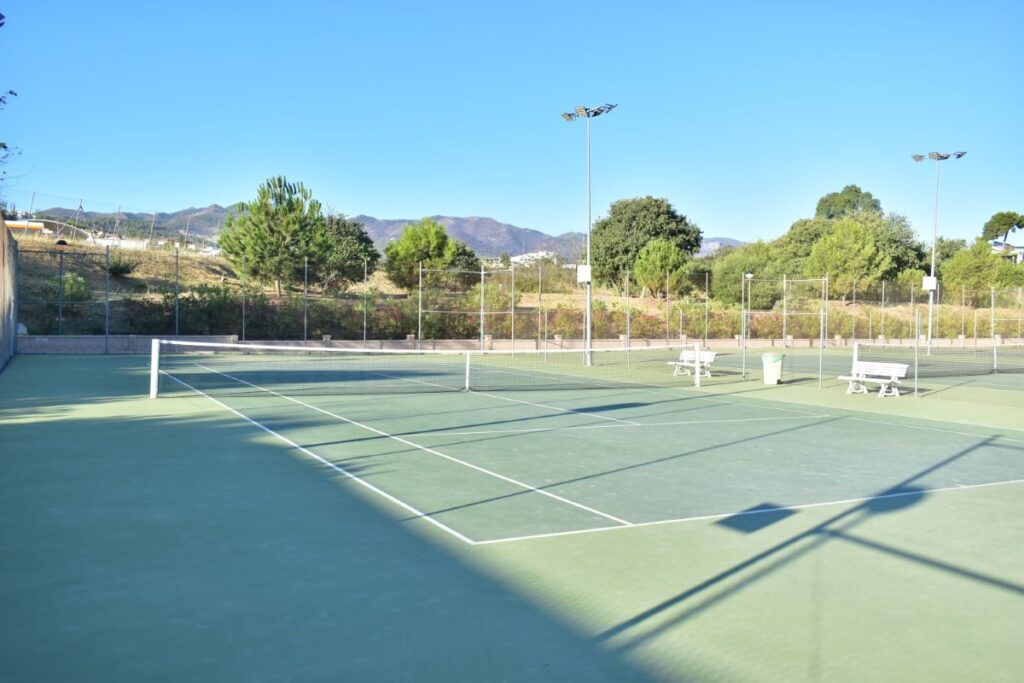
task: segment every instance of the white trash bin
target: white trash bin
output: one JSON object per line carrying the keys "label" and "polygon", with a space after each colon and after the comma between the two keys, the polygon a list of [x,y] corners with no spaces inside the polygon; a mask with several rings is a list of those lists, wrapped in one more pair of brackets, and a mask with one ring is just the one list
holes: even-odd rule
{"label": "white trash bin", "polygon": [[763,379],[765,385],[776,385],[781,383],[782,379],[783,360],[784,355],[780,353],[762,353]]}

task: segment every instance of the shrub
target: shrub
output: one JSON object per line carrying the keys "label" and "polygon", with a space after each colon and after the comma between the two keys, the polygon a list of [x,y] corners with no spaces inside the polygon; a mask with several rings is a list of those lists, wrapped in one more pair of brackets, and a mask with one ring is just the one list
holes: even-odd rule
{"label": "shrub", "polygon": [[111,276],[118,277],[124,277],[130,274],[136,270],[140,264],[140,260],[137,256],[129,254],[119,249],[111,251],[108,271]]}

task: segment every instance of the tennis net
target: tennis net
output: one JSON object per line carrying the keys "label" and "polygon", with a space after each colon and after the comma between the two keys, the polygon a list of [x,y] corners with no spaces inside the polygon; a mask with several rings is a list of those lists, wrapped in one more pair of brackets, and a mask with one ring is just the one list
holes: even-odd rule
{"label": "tennis net", "polygon": [[886,344],[862,343],[855,346],[855,360],[882,362],[904,363],[910,366],[912,376],[923,377],[949,377],[983,375],[997,373],[1024,373],[1024,344],[1001,344],[970,346],[934,346],[929,350],[923,346],[917,347]]}
{"label": "tennis net", "polygon": [[372,350],[257,344],[230,344],[161,340],[153,340],[150,396],[201,393],[210,395],[276,393],[287,394],[343,394],[412,393],[469,390],[484,391],[686,385],[694,379],[675,376],[668,362],[678,360],[682,346],[669,346],[591,350],[590,365],[584,350],[500,351]]}

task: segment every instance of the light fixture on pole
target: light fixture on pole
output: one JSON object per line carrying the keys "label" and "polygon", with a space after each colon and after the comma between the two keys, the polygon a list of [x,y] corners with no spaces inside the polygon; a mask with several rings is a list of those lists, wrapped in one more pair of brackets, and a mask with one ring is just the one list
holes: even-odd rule
{"label": "light fixture on pole", "polygon": [[[937,235],[939,196],[940,170],[940,163],[951,158],[959,159],[967,154],[963,151],[951,153],[929,152],[927,158],[936,161],[936,186],[934,208],[934,217],[932,251],[929,276],[924,279],[923,288],[928,290],[929,296],[928,322],[926,348],[930,354],[933,331],[933,315],[935,292],[937,288],[936,267]],[[922,162],[927,156],[920,154],[912,154],[912,159],[916,162]]]}
{"label": "light fixture on pole", "polygon": [[587,119],[587,170],[588,212],[586,252],[586,265],[583,271],[578,270],[577,281],[586,283],[586,302],[584,331],[585,361],[588,366],[592,364],[592,285],[591,262],[592,202],[591,179],[591,138],[590,119],[612,111],[618,104],[605,104],[594,108],[577,106],[574,112],[563,113],[562,118],[569,123],[580,117]]}

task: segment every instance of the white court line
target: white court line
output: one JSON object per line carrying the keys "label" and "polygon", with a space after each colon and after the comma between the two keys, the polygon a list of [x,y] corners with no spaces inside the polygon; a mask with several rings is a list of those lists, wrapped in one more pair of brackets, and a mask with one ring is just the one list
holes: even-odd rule
{"label": "white court line", "polygon": [[[742,516],[777,513],[779,512],[858,503],[863,503],[884,499],[968,490],[998,486],[1024,484],[1024,479],[1014,479],[980,484],[963,485],[902,492],[857,498],[777,507],[767,509],[715,514],[646,522],[632,523],[629,528],[635,528],[706,521]],[[477,541],[474,545],[491,545],[503,543],[613,531],[624,528],[608,526],[585,529]]]}
{"label": "white court line", "polygon": [[[1007,441],[1015,443],[1024,443],[1024,440],[999,435],[979,434],[958,431],[918,425],[907,425],[879,420],[875,420],[862,417],[848,416],[849,419],[861,421],[871,424],[879,424],[898,427],[958,435],[983,439]],[[937,419],[935,418],[922,418],[912,417],[911,419]]]}
{"label": "white court line", "polygon": [[235,381],[284,399],[344,422],[425,452],[440,457],[512,484],[529,491],[543,495],[568,505],[575,507],[617,523],[623,526],[631,526],[630,522],[588,506],[487,469],[459,459],[436,450],[358,422],[316,406],[266,388],[258,386],[241,379],[205,366],[197,364],[197,366]]}
{"label": "white court line", "polygon": [[495,430],[451,431],[408,432],[402,435],[407,436],[461,436],[484,435],[517,434],[557,431],[592,430],[597,429],[621,429],[651,427],[713,424],[728,423],[740,423],[770,421],[805,420],[830,417],[808,415],[806,416],[747,418],[712,420],[698,420],[640,423],[581,425],[562,427],[527,428],[521,429]]}
{"label": "white court line", "polygon": [[411,513],[418,519],[423,519],[467,544],[475,545],[477,542],[447,526],[425,513],[380,489],[340,466],[327,460],[310,450],[302,446],[200,390],[177,378],[161,371],[166,376],[196,392],[228,411],[238,416],[263,431],[275,437],[290,446],[309,456]]}

